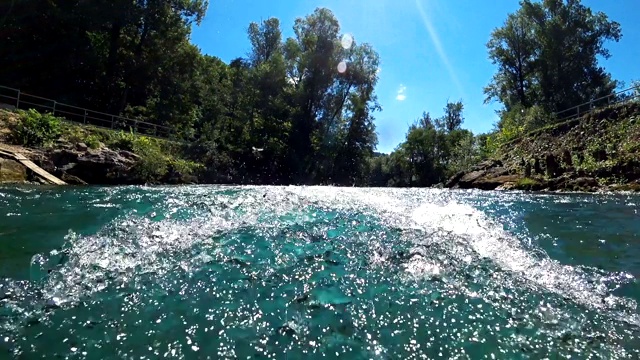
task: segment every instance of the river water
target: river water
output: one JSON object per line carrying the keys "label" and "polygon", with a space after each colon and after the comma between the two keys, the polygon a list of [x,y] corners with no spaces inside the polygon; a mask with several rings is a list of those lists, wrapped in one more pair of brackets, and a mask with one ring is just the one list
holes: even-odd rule
{"label": "river water", "polygon": [[359,359],[640,359],[640,318],[636,304],[640,299],[640,197],[628,195],[552,195],[509,192],[452,191],[429,189],[370,189],[318,187],[242,187],[198,186],[190,187],[130,187],[0,188],[0,358],[146,359],[163,358],[206,359],[332,359],[336,358]]}

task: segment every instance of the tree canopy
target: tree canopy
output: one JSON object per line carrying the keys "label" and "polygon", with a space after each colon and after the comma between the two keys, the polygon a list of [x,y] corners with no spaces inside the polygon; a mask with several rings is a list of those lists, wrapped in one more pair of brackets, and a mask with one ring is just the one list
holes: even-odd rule
{"label": "tree canopy", "polygon": [[330,10],[323,7],[294,21],[292,37],[284,39],[279,19],[271,18],[247,25],[250,52],[227,63],[214,56],[204,55],[189,39],[192,25],[201,23],[208,5],[206,0],[143,0],[49,1],[25,0],[0,3],[0,60],[0,83],[70,104],[134,118],[170,127],[175,138],[191,144],[191,156],[206,166],[205,181],[229,183],[370,185],[382,186],[429,186],[440,182],[489,154],[490,144],[496,143],[496,136],[503,140],[554,120],[550,113],[612,93],[617,84],[598,63],[598,57],[610,57],[604,43],[621,39],[620,25],[582,5],[580,0],[523,0],[517,12],[508,15],[504,25],[494,30],[487,45],[490,58],[498,69],[485,90],[487,101],[498,100],[504,105],[495,134],[475,136],[461,127],[465,120],[463,101],[447,102],[439,118],[426,113],[409,128],[405,140],[389,155],[375,153],[377,137],[373,115],[381,109],[376,96],[380,59],[372,46],[342,32],[338,21]]}
{"label": "tree canopy", "polygon": [[495,99],[501,102],[507,112],[519,106],[526,108],[537,105],[549,112],[559,111],[604,96],[612,94],[617,84],[605,70],[598,65],[598,57],[607,58],[611,55],[604,45],[606,41],[618,41],[621,37],[620,25],[616,22],[612,21],[602,12],[594,13],[579,0],[545,0],[538,2],[523,0],[519,10],[509,15],[503,26],[494,30],[487,45],[490,59],[497,65],[498,69],[491,82],[485,89],[488,101]]}
{"label": "tree canopy", "polygon": [[[363,184],[367,177],[368,162],[377,143],[373,114],[380,108],[375,93],[379,56],[371,46],[342,33],[338,21],[329,9],[319,8],[309,15],[295,20],[292,38],[283,39],[279,21],[276,17],[248,25],[247,34],[251,48],[247,57],[240,57],[227,64],[215,57],[204,55],[189,40],[191,26],[200,22],[206,13],[207,2],[202,0],[138,1],[48,1],[23,0],[11,7],[5,2],[0,8],[6,16],[0,27],[0,55],[4,62],[0,77],[0,83],[75,105],[127,116],[171,127],[176,138],[193,143],[198,157],[207,163],[210,180],[221,182]],[[346,35],[352,41],[342,41]]]}

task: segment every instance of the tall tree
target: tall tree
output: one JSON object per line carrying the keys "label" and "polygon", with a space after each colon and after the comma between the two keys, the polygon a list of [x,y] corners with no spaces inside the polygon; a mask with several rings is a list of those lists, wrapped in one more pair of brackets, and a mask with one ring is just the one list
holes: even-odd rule
{"label": "tall tree", "polygon": [[533,25],[530,19],[526,17],[522,9],[514,14],[510,14],[502,27],[494,30],[487,45],[492,63],[498,66],[498,71],[494,76],[491,83],[484,90],[487,95],[487,100],[496,99],[501,100],[508,112],[516,103],[525,106],[538,101],[534,87],[536,83],[535,78],[537,49]]}
{"label": "tall tree", "polygon": [[503,27],[495,30],[488,44],[490,58],[498,65],[498,71],[485,90],[489,100],[496,99],[500,100],[508,111],[516,105],[527,107],[534,105],[540,105],[548,111],[557,111],[613,93],[616,83],[606,71],[598,65],[598,57],[609,58],[611,53],[603,46],[606,40],[618,41],[621,37],[620,24],[610,20],[603,12],[594,13],[579,0],[546,0],[539,2],[523,0],[519,10],[509,16]]}
{"label": "tall tree", "polygon": [[295,111],[292,118],[291,141],[291,161],[293,165],[293,171],[302,182],[314,179],[325,182],[338,182],[349,181],[344,169],[348,167],[346,159],[355,160],[359,165],[351,169],[356,171],[367,163],[362,154],[371,152],[376,139],[371,115],[378,107],[374,92],[375,85],[377,81],[378,55],[369,45],[364,44],[343,48],[340,41],[340,25],[330,9],[320,8],[305,18],[296,19],[294,26],[295,37],[287,39],[284,45],[284,51],[287,70],[287,80],[292,86],[292,95]]}
{"label": "tall tree", "polygon": [[447,103],[444,109],[443,123],[445,132],[450,133],[460,128],[460,127],[464,121],[463,112],[464,107],[463,102],[459,101],[454,103],[448,102]]}

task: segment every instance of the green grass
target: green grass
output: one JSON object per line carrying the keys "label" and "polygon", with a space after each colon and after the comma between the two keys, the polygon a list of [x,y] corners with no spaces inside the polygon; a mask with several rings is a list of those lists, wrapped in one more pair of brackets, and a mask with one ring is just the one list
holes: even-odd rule
{"label": "green grass", "polygon": [[541,183],[538,181],[534,179],[530,178],[521,178],[516,182],[515,187],[516,189],[525,190],[533,190],[540,187]]}

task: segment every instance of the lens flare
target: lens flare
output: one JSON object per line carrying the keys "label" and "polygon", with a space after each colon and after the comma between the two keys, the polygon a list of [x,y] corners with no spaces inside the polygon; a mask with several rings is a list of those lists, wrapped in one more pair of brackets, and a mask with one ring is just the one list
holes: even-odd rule
{"label": "lens flare", "polygon": [[347,63],[343,61],[339,61],[341,62],[338,65],[338,71],[341,75],[342,74],[346,71],[347,71]]}
{"label": "lens flare", "polygon": [[352,47],[354,40],[353,36],[349,34],[344,34],[341,39],[341,44],[343,48],[348,50],[349,49]]}

